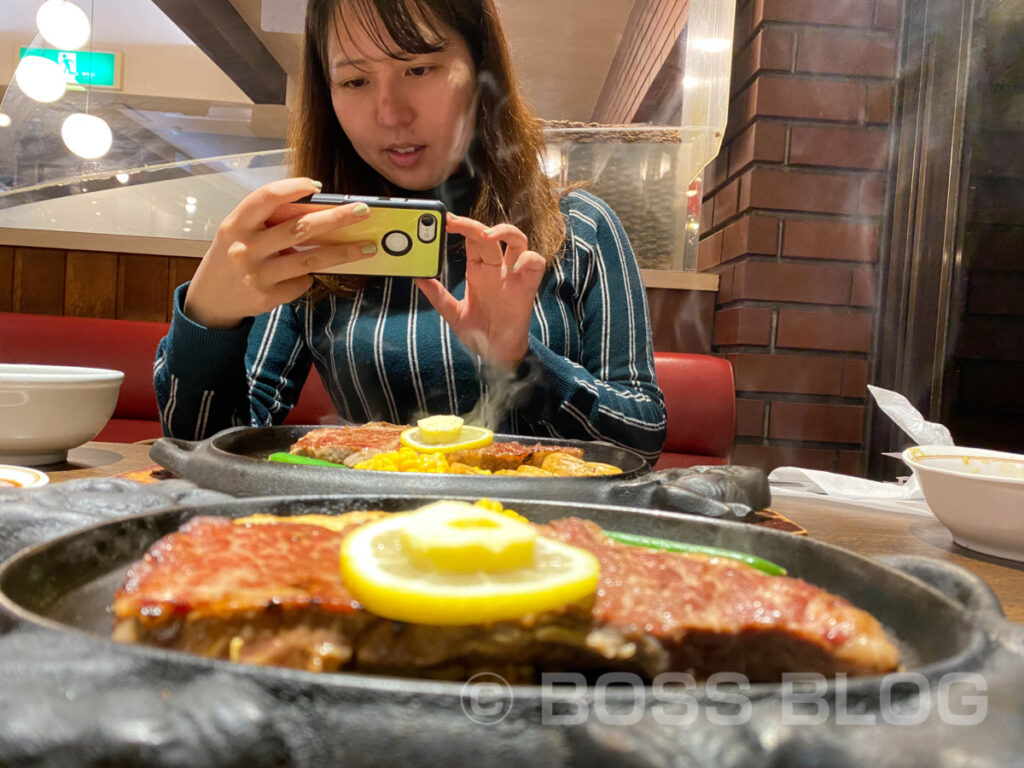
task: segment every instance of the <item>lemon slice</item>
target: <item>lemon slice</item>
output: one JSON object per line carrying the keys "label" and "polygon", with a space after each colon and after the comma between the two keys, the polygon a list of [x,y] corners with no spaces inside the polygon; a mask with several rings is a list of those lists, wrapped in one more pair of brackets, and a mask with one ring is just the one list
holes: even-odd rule
{"label": "lemon slice", "polygon": [[483,427],[473,426],[462,426],[456,440],[445,442],[432,443],[423,439],[421,427],[412,427],[403,431],[400,435],[401,444],[421,452],[434,452],[445,453],[482,447],[490,444],[493,440],[493,431]]}
{"label": "lemon slice", "polygon": [[493,571],[527,567],[532,563],[537,534],[534,527],[520,522],[507,515],[476,505],[442,501],[424,507],[406,520],[400,534],[402,542],[412,564],[422,569],[458,572]]}
{"label": "lemon slice", "polygon": [[419,439],[424,443],[433,445],[459,441],[463,429],[464,421],[461,417],[450,415],[436,415],[417,420],[419,430]]}
{"label": "lemon slice", "polygon": [[[344,539],[341,552],[341,575],[350,593],[372,613],[387,619],[430,625],[470,625],[507,620],[551,610],[594,594],[599,580],[599,562],[590,552],[536,535],[532,526],[476,506],[458,502],[446,502],[414,512],[396,514],[361,527]],[[522,526],[534,535],[531,558],[520,566],[464,571],[417,565],[433,561],[445,564],[459,557],[459,546],[466,553],[476,552],[478,566],[505,566],[522,556],[519,543],[511,547],[512,558],[501,556],[489,560],[479,551],[486,548],[486,534],[477,541],[470,535],[463,536],[460,544],[438,544],[431,531],[465,520],[464,532],[490,529],[473,523],[489,515],[501,520],[499,526]],[[410,557],[410,548],[419,553]]]}

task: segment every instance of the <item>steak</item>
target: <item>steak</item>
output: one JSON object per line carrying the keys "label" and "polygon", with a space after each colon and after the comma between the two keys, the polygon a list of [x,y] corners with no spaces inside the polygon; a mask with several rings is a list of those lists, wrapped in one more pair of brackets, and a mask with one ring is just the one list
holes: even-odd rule
{"label": "steak", "polygon": [[830,593],[797,578],[772,576],[736,561],[626,546],[605,537],[599,526],[575,517],[553,521],[546,529],[554,538],[594,553],[601,565],[601,582],[591,617],[596,628],[615,630],[617,644],[629,639],[646,648],[654,637],[669,661],[655,657],[637,658],[645,672],[694,669],[703,674],[724,670],[746,674],[751,681],[775,681],[786,671],[863,674],[891,671],[899,665],[898,652],[873,616]]}
{"label": "steak", "polygon": [[210,657],[320,671],[345,670],[461,680],[481,671],[498,672],[511,682],[534,682],[541,671],[633,671],[650,680],[665,671],[683,671],[703,678],[717,671],[740,672],[753,682],[778,680],[784,672],[874,674],[898,668],[899,654],[874,618],[838,597],[795,578],[770,576],[737,561],[635,548],[607,539],[596,525],[573,517],[537,527],[540,534],[592,551],[601,565],[600,585],[595,596],[539,615],[485,625],[431,626],[390,621],[364,611],[339,578],[338,552],[345,534],[381,513],[352,513],[335,517],[263,518],[238,525],[224,518],[198,517],[154,544],[141,561],[131,567],[114,599],[115,639],[188,651]]}
{"label": "steak", "polygon": [[[311,430],[290,447],[291,453],[343,464],[353,467],[379,453],[398,450],[400,446],[400,434],[409,427],[385,422],[371,422],[361,426],[328,427]],[[525,465],[541,468],[545,459],[555,453],[562,453],[582,460],[583,450],[577,447],[535,444],[530,446],[510,441],[492,443],[481,448],[453,452],[446,455],[449,462],[489,471],[512,470]]]}
{"label": "steak", "polygon": [[409,427],[385,422],[370,422],[360,426],[327,427],[312,430],[301,437],[290,449],[290,453],[353,466],[381,452],[398,450],[400,446],[400,433]]}

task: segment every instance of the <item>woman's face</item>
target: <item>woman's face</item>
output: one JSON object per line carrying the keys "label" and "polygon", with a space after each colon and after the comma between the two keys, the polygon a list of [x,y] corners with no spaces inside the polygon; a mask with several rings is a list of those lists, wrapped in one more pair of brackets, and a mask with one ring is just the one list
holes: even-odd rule
{"label": "woman's face", "polygon": [[[328,37],[328,63],[333,107],[340,125],[360,157],[371,167],[395,185],[409,190],[427,190],[439,185],[453,173],[465,155],[475,128],[475,74],[469,51],[461,36],[446,27],[440,27],[445,37],[445,48],[438,53],[418,54],[405,61],[388,57],[358,23],[341,24],[336,16],[333,33]],[[378,19],[379,28],[389,49],[397,48]]]}

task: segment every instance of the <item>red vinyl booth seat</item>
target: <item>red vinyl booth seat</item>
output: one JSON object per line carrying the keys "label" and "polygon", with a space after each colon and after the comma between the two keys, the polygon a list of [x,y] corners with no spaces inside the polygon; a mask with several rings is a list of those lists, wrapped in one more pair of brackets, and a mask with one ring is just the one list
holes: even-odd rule
{"label": "red vinyl booth seat", "polygon": [[[0,363],[67,365],[116,369],[126,373],[112,419],[95,439],[103,441],[133,442],[162,436],[153,384],[153,363],[158,342],[167,332],[167,323],[0,312]],[[728,463],[733,440],[735,417],[735,396],[732,366],[726,359],[700,354],[655,352],[655,364],[658,381],[664,393],[668,419],[666,444],[656,468]],[[318,374],[311,371],[296,406],[285,419],[288,424],[336,423],[337,415]]]}
{"label": "red vinyl booth seat", "polygon": [[[657,379],[664,393],[668,420],[666,442],[656,469],[702,465],[722,465],[728,463],[735,429],[735,387],[732,365],[727,359],[701,354],[656,352],[654,356]],[[318,375],[311,373],[303,390],[299,403],[289,416],[288,423],[315,424],[324,421],[324,414],[334,415],[334,410]]]}
{"label": "red vinyl booth seat", "polygon": [[[153,364],[158,344],[168,331],[168,323],[0,312],[0,362],[8,363],[62,365],[106,368],[123,371],[125,375],[113,416],[95,440],[117,442],[133,442],[161,437],[162,433],[153,384]],[[314,373],[309,376],[299,405],[289,414],[286,424],[314,424],[336,419],[334,410],[318,376]]]}
{"label": "red vinyl booth seat", "polygon": [[701,354],[655,352],[655,365],[658,382],[664,394],[667,414],[667,434],[662,454],[654,468],[685,467],[700,465],[721,465],[729,462],[735,429],[735,385],[732,366],[727,359]]}
{"label": "red vinyl booth seat", "polygon": [[94,440],[118,442],[132,442],[162,436],[153,385],[153,363],[158,342],[167,332],[168,324],[164,323],[32,314],[0,313],[0,362],[11,363],[81,366],[121,370],[125,375],[112,418]]}

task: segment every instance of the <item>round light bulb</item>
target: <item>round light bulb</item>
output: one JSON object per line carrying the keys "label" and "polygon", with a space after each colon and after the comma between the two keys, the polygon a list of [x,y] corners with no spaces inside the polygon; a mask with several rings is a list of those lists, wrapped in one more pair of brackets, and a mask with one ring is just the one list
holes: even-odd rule
{"label": "round light bulb", "polygon": [[21,90],[29,97],[37,101],[46,103],[56,101],[64,95],[66,88],[66,83],[60,67],[57,62],[37,55],[29,55],[21,59],[15,71],[15,80]]}
{"label": "round light bulb", "polygon": [[5,113],[0,112],[0,128],[4,128],[9,127],[12,123],[10,116]]}
{"label": "round light bulb", "polygon": [[84,159],[95,159],[103,156],[108,152],[112,144],[112,132],[105,120],[96,116],[82,113],[74,113],[66,118],[62,126],[61,134],[65,144],[73,153]]}
{"label": "round light bulb", "polygon": [[41,35],[54,48],[69,50],[78,49],[86,43],[90,34],[90,21],[82,9],[69,0],[48,0],[40,8],[36,16],[37,25]]}

